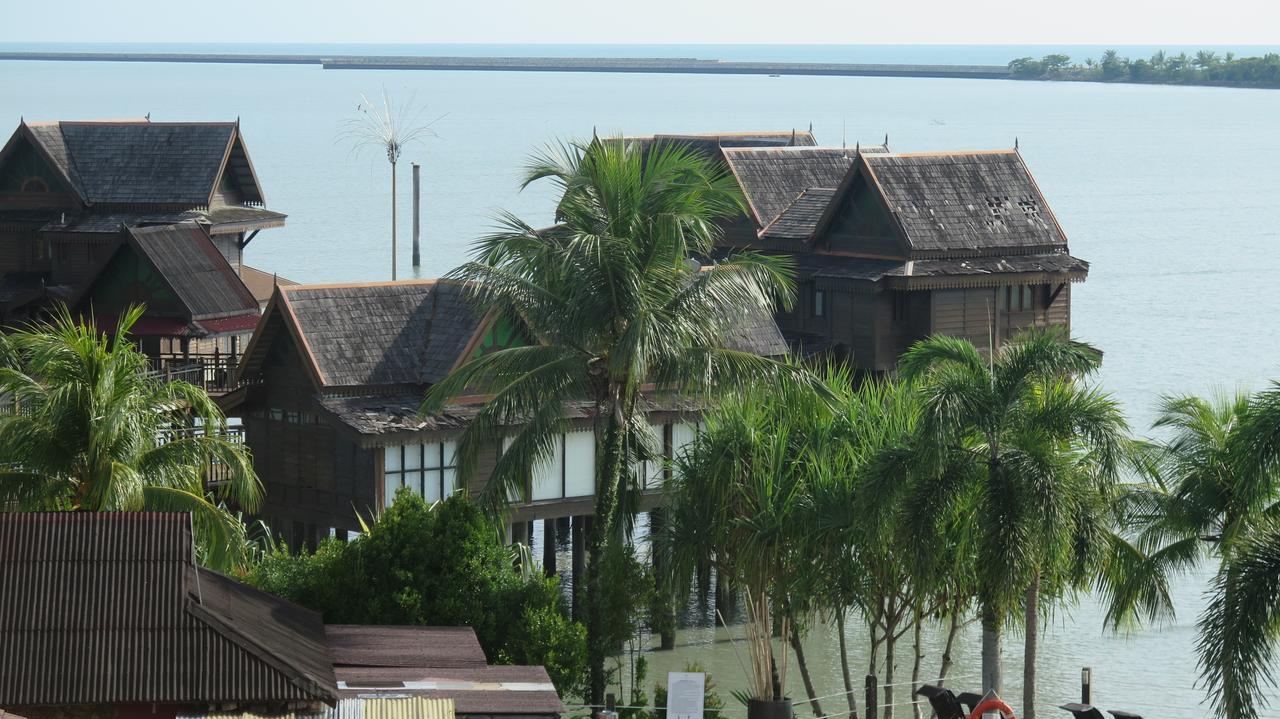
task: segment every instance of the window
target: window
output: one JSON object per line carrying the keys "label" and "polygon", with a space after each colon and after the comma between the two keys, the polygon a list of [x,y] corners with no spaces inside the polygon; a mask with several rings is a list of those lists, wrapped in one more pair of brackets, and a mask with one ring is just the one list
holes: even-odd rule
{"label": "window", "polygon": [[398,488],[405,487],[428,502],[438,501],[450,495],[457,487],[456,442],[448,442],[385,446],[384,451],[384,504],[389,507]]}
{"label": "window", "polygon": [[908,296],[906,292],[893,292],[892,315],[893,322],[903,322],[907,320],[908,314]]}
{"label": "window", "polygon": [[1002,287],[997,289],[997,303],[998,309],[1015,312],[1026,311],[1031,311],[1035,309],[1035,299],[1036,291],[1042,285],[1015,285]]}
{"label": "window", "polygon": [[812,312],[814,317],[825,317],[825,292],[821,289],[814,287],[812,295]]}
{"label": "window", "polygon": [[29,177],[21,185],[20,191],[24,193],[47,193],[50,191],[47,183],[41,177]]}

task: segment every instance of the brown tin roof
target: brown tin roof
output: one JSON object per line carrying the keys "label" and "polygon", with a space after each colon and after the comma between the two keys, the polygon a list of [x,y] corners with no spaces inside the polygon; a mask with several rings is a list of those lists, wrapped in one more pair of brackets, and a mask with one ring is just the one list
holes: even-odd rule
{"label": "brown tin roof", "polygon": [[51,513],[0,513],[0,638],[0,705],[11,706],[122,703],[277,703],[337,700],[337,688],[325,645],[324,627],[317,614],[194,565],[190,518],[187,514],[55,512]]}

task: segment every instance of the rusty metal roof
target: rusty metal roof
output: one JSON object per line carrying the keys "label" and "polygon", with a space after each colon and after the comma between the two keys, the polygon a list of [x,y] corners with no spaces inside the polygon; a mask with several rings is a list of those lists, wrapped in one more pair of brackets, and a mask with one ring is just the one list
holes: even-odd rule
{"label": "rusty metal roof", "polygon": [[54,512],[50,513],[0,513],[0,671],[0,704],[9,707],[113,703],[275,703],[337,700],[337,688],[325,644],[323,625],[319,615],[194,565],[190,518],[187,514]]}

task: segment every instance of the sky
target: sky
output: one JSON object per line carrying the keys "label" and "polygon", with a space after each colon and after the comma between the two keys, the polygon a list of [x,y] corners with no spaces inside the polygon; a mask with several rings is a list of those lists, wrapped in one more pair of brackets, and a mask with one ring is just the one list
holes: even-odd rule
{"label": "sky", "polygon": [[1065,3],[1035,0],[811,0],[796,3],[773,0],[481,0],[225,0],[197,3],[190,0],[63,0],[55,3],[0,0],[0,42],[29,42],[466,43],[780,43],[1136,44],[1215,45],[1275,44],[1280,23],[1280,3],[1275,0],[1071,0]]}

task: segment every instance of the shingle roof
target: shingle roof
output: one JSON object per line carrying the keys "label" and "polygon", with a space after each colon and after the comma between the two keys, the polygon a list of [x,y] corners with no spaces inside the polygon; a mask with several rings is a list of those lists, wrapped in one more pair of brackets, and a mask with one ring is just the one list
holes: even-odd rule
{"label": "shingle roof", "polygon": [[915,251],[966,251],[1042,247],[1066,247],[1066,239],[1018,152],[1011,150],[990,152],[907,154],[864,154],[863,158],[891,210],[898,218],[910,248]]}
{"label": "shingle roof", "polygon": [[257,313],[259,306],[258,302],[213,243],[204,229],[193,223],[128,229],[132,244],[151,262],[175,291],[194,319],[212,319]]}
{"label": "shingle roof", "polygon": [[776,218],[760,231],[760,236],[764,239],[788,243],[804,243],[811,239],[832,200],[838,192],[835,188],[809,188],[801,192]]}
{"label": "shingle roof", "polygon": [[834,148],[783,147],[779,148],[726,148],[723,153],[728,164],[744,193],[760,227],[767,227],[793,203],[800,194],[811,188],[836,189],[853,163],[855,153],[852,149]]}
{"label": "shingle roof", "polygon": [[303,285],[280,288],[280,292],[308,347],[324,386],[340,386],[401,384],[418,385],[435,383],[446,376],[460,357],[484,318],[465,297],[462,283],[435,280],[342,285]]}
{"label": "shingle roof", "polygon": [[182,514],[57,512],[53,513],[0,513],[0,626],[0,703],[6,706],[120,703],[275,703],[337,699],[337,688],[325,648],[323,626],[318,615],[193,565],[190,516]]}
{"label": "shingle roof", "polygon": [[205,206],[208,202],[238,128],[234,122],[187,123],[155,123],[143,120],[123,122],[61,122],[29,124],[32,134],[88,204],[165,204]]}

